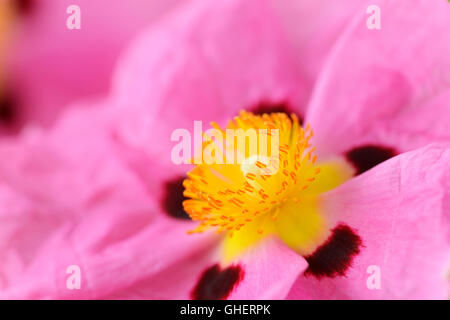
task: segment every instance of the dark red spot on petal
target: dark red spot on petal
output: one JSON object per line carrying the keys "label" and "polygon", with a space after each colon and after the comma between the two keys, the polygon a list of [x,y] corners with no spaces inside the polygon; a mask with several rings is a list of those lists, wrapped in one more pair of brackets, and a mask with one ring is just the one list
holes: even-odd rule
{"label": "dark red spot on petal", "polygon": [[183,185],[184,177],[179,177],[175,179],[166,182],[164,186],[165,190],[162,201],[162,206],[165,212],[170,216],[179,219],[186,219],[190,220],[189,215],[185,212],[183,207],[182,202],[187,199],[183,195],[184,189]]}
{"label": "dark red spot on petal", "polygon": [[269,102],[261,102],[261,103],[254,107],[250,109],[251,112],[255,114],[261,115],[265,113],[269,114],[272,113],[280,113],[280,112],[284,113],[289,114],[293,113],[297,115],[300,124],[302,124],[304,119],[303,116],[293,111],[293,108],[286,102],[271,103]]}
{"label": "dark red spot on petal", "polygon": [[389,147],[382,146],[376,145],[367,145],[363,146],[357,147],[347,152],[345,156],[350,163],[355,167],[356,171],[356,176],[395,156],[398,154],[393,148]]}
{"label": "dark red spot on petal", "polygon": [[4,95],[0,96],[0,125],[10,125],[15,121],[16,115],[16,111],[15,104],[11,96],[9,95]]}
{"label": "dark red spot on petal", "polygon": [[14,4],[17,10],[20,14],[28,14],[32,11],[35,4],[35,1],[33,0],[14,0]]}
{"label": "dark red spot on petal", "polygon": [[222,270],[217,263],[203,272],[197,284],[191,292],[192,299],[199,300],[222,300],[227,298],[233,289],[244,277],[244,272],[240,266],[231,266]]}
{"label": "dark red spot on petal", "polygon": [[344,276],[346,271],[351,265],[354,256],[359,254],[362,243],[361,239],[348,225],[340,224],[332,230],[332,234],[328,240],[315,251],[312,255],[305,257],[309,265],[304,275],[312,275],[318,278],[329,277]]}

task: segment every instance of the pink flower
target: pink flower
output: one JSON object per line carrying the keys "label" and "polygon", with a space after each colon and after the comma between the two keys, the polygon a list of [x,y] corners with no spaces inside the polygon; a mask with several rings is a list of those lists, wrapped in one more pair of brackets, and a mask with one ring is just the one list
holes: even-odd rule
{"label": "pink flower", "polygon": [[[447,107],[450,42],[434,38],[448,30],[450,11],[448,4],[404,0],[388,6],[386,1],[375,1],[383,11],[382,31],[367,30],[364,6],[345,22],[347,15],[333,16],[330,7],[319,6],[321,15],[312,20],[317,11],[307,11],[305,29],[315,29],[314,21],[331,22],[316,39],[307,32],[301,37],[278,21],[295,22],[296,10],[273,9],[273,1],[237,1],[192,2],[140,36],[115,70],[112,95],[95,102],[95,108],[82,104],[67,111],[53,128],[43,131],[26,131],[19,137],[0,143],[0,186],[0,238],[0,298],[130,298],[327,299],[448,298],[450,178],[449,111]],[[222,125],[240,110],[267,111],[272,108],[295,112],[315,131],[310,143],[317,148],[318,177],[296,176],[301,181],[312,179],[297,203],[313,198],[313,205],[301,207],[303,218],[281,206],[276,232],[268,232],[268,228],[247,245],[239,230],[231,238],[211,232],[189,235],[185,234],[199,225],[183,218],[181,180],[188,168],[170,163],[171,133],[176,128],[191,128],[193,120],[216,121]],[[67,290],[67,266],[78,265],[81,271],[81,289]],[[371,287],[368,272],[379,272],[381,286]],[[194,194],[199,182],[191,175],[185,189]],[[206,222],[192,208],[187,200],[184,207],[199,221]],[[214,181],[205,176],[212,187],[202,191],[216,197]],[[252,210],[258,205],[241,196],[248,208]],[[293,124],[286,116],[278,115],[281,124]],[[312,159],[302,166],[316,172]],[[289,197],[290,205],[298,209],[294,197]],[[247,121],[253,115],[243,114],[240,120]],[[252,221],[242,228],[253,231]],[[323,60],[314,61],[316,49]],[[228,210],[226,220],[234,227]],[[275,200],[275,192],[264,191]],[[306,68],[301,61],[312,61]],[[297,36],[305,42],[295,43]],[[331,159],[333,166],[323,165]]]}
{"label": "pink flower", "polygon": [[65,10],[75,2],[67,0],[56,1],[48,0],[8,0],[2,5],[16,8],[6,45],[6,69],[5,80],[1,74],[0,110],[5,110],[3,120],[0,115],[0,133],[15,133],[28,123],[46,127],[56,120],[61,110],[74,100],[106,94],[109,90],[111,74],[115,63],[122,50],[134,34],[163,15],[177,4],[178,0],[133,0],[129,1],[81,0],[76,2],[81,12],[81,30],[69,30],[66,26],[66,19],[70,16]]}

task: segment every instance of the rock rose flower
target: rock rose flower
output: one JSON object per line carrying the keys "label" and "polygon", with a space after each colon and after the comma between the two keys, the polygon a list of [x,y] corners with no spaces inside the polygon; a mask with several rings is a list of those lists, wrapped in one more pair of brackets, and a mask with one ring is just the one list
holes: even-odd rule
{"label": "rock rose flower", "polygon": [[[28,131],[0,144],[0,229],[0,298],[209,299],[439,299],[448,298],[450,238],[450,108],[450,41],[439,36],[447,33],[450,23],[450,5],[445,1],[370,1],[382,9],[382,30],[369,30],[366,26],[366,3],[351,2],[337,14],[323,2],[313,5],[288,1],[191,1],[137,38],[117,66],[110,95],[97,101],[73,105],[50,130]],[[171,160],[171,133],[178,128],[191,129],[194,121],[213,122],[214,128],[276,128],[280,130],[280,165],[278,173],[269,176],[251,171],[266,164],[251,160],[248,167],[220,165],[175,166]],[[67,267],[75,265],[81,269],[81,287],[77,290],[67,290]],[[373,287],[371,273],[378,272],[380,282]]]}

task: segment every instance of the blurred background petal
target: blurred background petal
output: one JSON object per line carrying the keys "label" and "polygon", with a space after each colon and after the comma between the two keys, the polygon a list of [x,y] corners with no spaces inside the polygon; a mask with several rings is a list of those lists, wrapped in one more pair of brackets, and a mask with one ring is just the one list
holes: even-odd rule
{"label": "blurred background petal", "polygon": [[5,74],[3,83],[2,99],[7,99],[11,109],[9,119],[0,124],[0,131],[12,133],[17,132],[26,122],[46,126],[52,123],[69,102],[84,97],[103,95],[109,91],[110,79],[115,62],[130,39],[144,27],[150,25],[182,1],[176,0],[131,0],[125,1],[93,0],[80,0],[75,2],[81,8],[81,30],[69,30],[66,26],[66,19],[70,16],[66,12],[67,7],[74,2],[69,0],[2,0],[2,5],[14,12],[13,23],[9,42],[6,49]]}

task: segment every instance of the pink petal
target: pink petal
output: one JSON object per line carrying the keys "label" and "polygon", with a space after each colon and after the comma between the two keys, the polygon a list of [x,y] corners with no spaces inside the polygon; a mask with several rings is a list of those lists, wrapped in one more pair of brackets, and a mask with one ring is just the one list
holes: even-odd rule
{"label": "pink petal", "polygon": [[[93,106],[74,106],[53,129],[46,132],[38,130],[27,130],[17,138],[3,141],[0,145],[0,203],[1,207],[0,258],[3,262],[0,267],[0,285],[3,296],[7,298],[91,298],[95,297],[188,298],[197,276],[210,261],[208,252],[214,252],[217,237],[209,235],[194,237],[186,235],[186,231],[193,228],[190,223],[166,218],[159,208],[157,194],[148,189],[147,183],[161,187],[162,181],[155,179],[145,180],[129,166],[128,160],[112,135],[116,117],[109,100],[96,102]],[[64,286],[67,278],[66,270],[69,265],[79,265],[86,281],[84,290],[69,290]],[[183,266],[183,272],[173,270],[175,264]],[[155,161],[146,163],[150,168]]]}
{"label": "pink petal", "polygon": [[326,0],[303,1],[281,0],[271,0],[271,4],[275,9],[280,18],[283,29],[289,42],[295,51],[297,67],[305,78],[307,83],[308,89],[312,90],[330,51],[337,41],[345,28],[351,21],[352,17],[359,12],[365,11],[367,5],[365,1],[355,0],[348,0],[344,2],[333,2]]}
{"label": "pink petal", "polygon": [[307,267],[307,262],[302,257],[292,250],[279,240],[269,238],[248,251],[242,258],[238,259],[239,263],[243,265],[244,276],[241,282],[231,294],[229,299],[257,299],[261,300],[268,299],[284,299],[287,295],[295,280]]}
{"label": "pink petal", "polygon": [[[294,299],[302,298],[325,299],[448,299],[448,273],[450,269],[450,218],[449,214],[450,202],[450,182],[448,173],[450,172],[450,148],[432,145],[393,158],[368,172],[353,179],[323,196],[323,204],[330,220],[336,223],[342,222],[355,229],[361,238],[363,243],[360,254],[356,256],[345,277],[315,279],[310,277],[300,276],[288,297]],[[374,269],[370,265],[380,269],[381,288],[377,289],[367,284]]]}
{"label": "pink petal", "polygon": [[[114,150],[114,144],[108,140],[109,125],[102,106],[93,108],[73,109],[55,129],[48,133],[22,137],[21,144],[0,144],[0,154],[8,154],[11,160],[0,165],[3,186],[0,190],[0,202],[4,207],[1,218],[2,224],[0,256],[4,262],[0,268],[0,275],[3,298],[107,298],[184,299],[191,298],[191,293],[203,271],[221,260],[216,238],[214,234],[188,236],[185,231],[192,228],[192,224],[166,218],[157,210],[157,198],[146,192],[145,180],[139,179],[126,163]],[[229,298],[247,297],[255,300],[263,297],[280,299],[285,297],[294,280],[307,267],[304,259],[280,243],[268,241],[236,262],[244,268],[245,276]],[[66,283],[68,277],[67,266],[78,265],[82,273],[82,290],[67,290]],[[80,134],[91,135],[90,139],[75,139]]]}
{"label": "pink petal", "polygon": [[[219,260],[214,248],[217,238],[213,236],[188,236],[184,233],[190,224],[162,218],[157,206],[157,193],[151,193],[161,185],[161,170],[169,177],[173,172],[160,156],[159,146],[167,147],[171,130],[180,125],[190,124],[200,114],[204,120],[204,110],[191,113],[182,108],[187,104],[215,107],[212,114],[231,115],[219,109],[216,105],[237,109],[262,99],[289,99],[299,102],[299,80],[289,61],[289,56],[270,11],[258,2],[225,1],[216,6],[200,2],[168,20],[176,25],[166,30],[154,28],[171,45],[167,48],[181,47],[170,79],[158,78],[159,73],[150,72],[152,81],[147,81],[146,67],[137,69],[145,72],[135,74],[131,65],[130,79],[124,74],[118,78],[132,81],[122,97],[120,89],[115,95],[119,102],[110,99],[74,105],[50,131],[28,130],[16,139],[0,144],[0,152],[7,161],[0,162],[0,174],[4,185],[6,202],[18,207],[15,211],[5,210],[10,224],[6,224],[1,255],[7,263],[0,270],[4,298],[128,298],[132,297],[159,298],[188,298],[198,276],[205,267]],[[284,297],[296,277],[306,267],[303,259],[287,249],[268,245],[269,249],[292,267],[282,278],[279,264],[270,269],[270,255],[263,253],[253,260],[243,260],[251,277],[259,277],[262,272],[273,272],[256,292],[263,290],[268,297]],[[144,51],[136,50],[142,58],[132,58],[131,63],[149,60],[149,69],[162,68],[170,74],[171,63],[160,65],[160,60],[167,57],[165,42],[159,43],[156,47],[144,40]],[[69,265],[79,265],[84,279],[83,289],[71,291],[65,287],[67,277],[66,270]],[[245,288],[253,284],[250,277],[235,291],[240,295],[249,295]],[[220,14],[220,19],[210,17],[212,13]],[[254,58],[255,49],[261,50],[261,54]],[[203,66],[207,56],[209,69]],[[233,38],[237,34],[241,36],[236,42]],[[260,270],[259,264],[267,269]],[[150,190],[147,184],[154,184]]]}
{"label": "pink petal", "polygon": [[[163,218],[154,221],[144,209],[138,211],[133,209],[120,212],[112,210],[100,210],[89,212],[89,217],[80,218],[78,222],[68,221],[53,232],[52,236],[41,244],[37,253],[26,268],[21,273],[9,278],[9,286],[3,288],[0,297],[10,299],[166,299],[188,299],[190,290],[196,281],[196,277],[207,264],[211,263],[211,257],[218,240],[212,235],[189,237],[185,232],[191,227],[186,223],[179,223]],[[67,285],[67,279],[71,276],[67,272],[68,266],[77,265],[81,271],[81,288],[77,290],[70,290]],[[9,254],[15,253],[11,247]]]}
{"label": "pink petal", "polygon": [[319,79],[309,106],[307,120],[312,126],[316,134],[315,141],[320,152],[333,154],[347,151],[355,146],[366,144],[379,144],[393,147],[401,152],[411,150],[434,141],[449,141],[450,110],[448,106],[450,70],[450,41],[440,36],[447,33],[450,26],[450,7],[446,1],[436,2],[400,0],[393,3],[386,1],[372,1],[381,8],[381,30],[369,30],[365,24],[370,15],[362,11],[345,31],[332,51]]}
{"label": "pink petal", "polygon": [[[286,101],[302,112],[306,96],[302,77],[297,72],[292,52],[287,45],[277,19],[271,8],[266,4],[266,0],[232,1],[198,1],[180,10],[146,32],[134,44],[120,63],[114,79],[114,94],[123,110],[125,119],[121,131],[118,135],[123,144],[146,151],[150,157],[158,157],[163,163],[170,163],[170,148],[176,144],[170,140],[171,132],[177,128],[184,128],[193,131],[193,120],[202,120],[204,129],[208,128],[210,120],[222,123],[236,114],[238,110],[254,106],[263,101],[275,102]],[[151,139],[160,143],[149,146]]]}
{"label": "pink petal", "polygon": [[[11,40],[7,62],[7,73],[6,86],[16,100],[20,124],[30,122],[47,125],[53,122],[61,110],[71,101],[82,97],[100,95],[107,93],[114,64],[124,47],[139,30],[153,22],[181,1],[175,0],[132,0],[128,1],[88,0],[71,1],[67,0],[54,1],[50,0],[32,1],[29,12],[17,16],[15,27],[15,32]],[[66,20],[69,16],[65,10],[74,3],[81,8],[81,30],[69,30],[66,26]]]}

